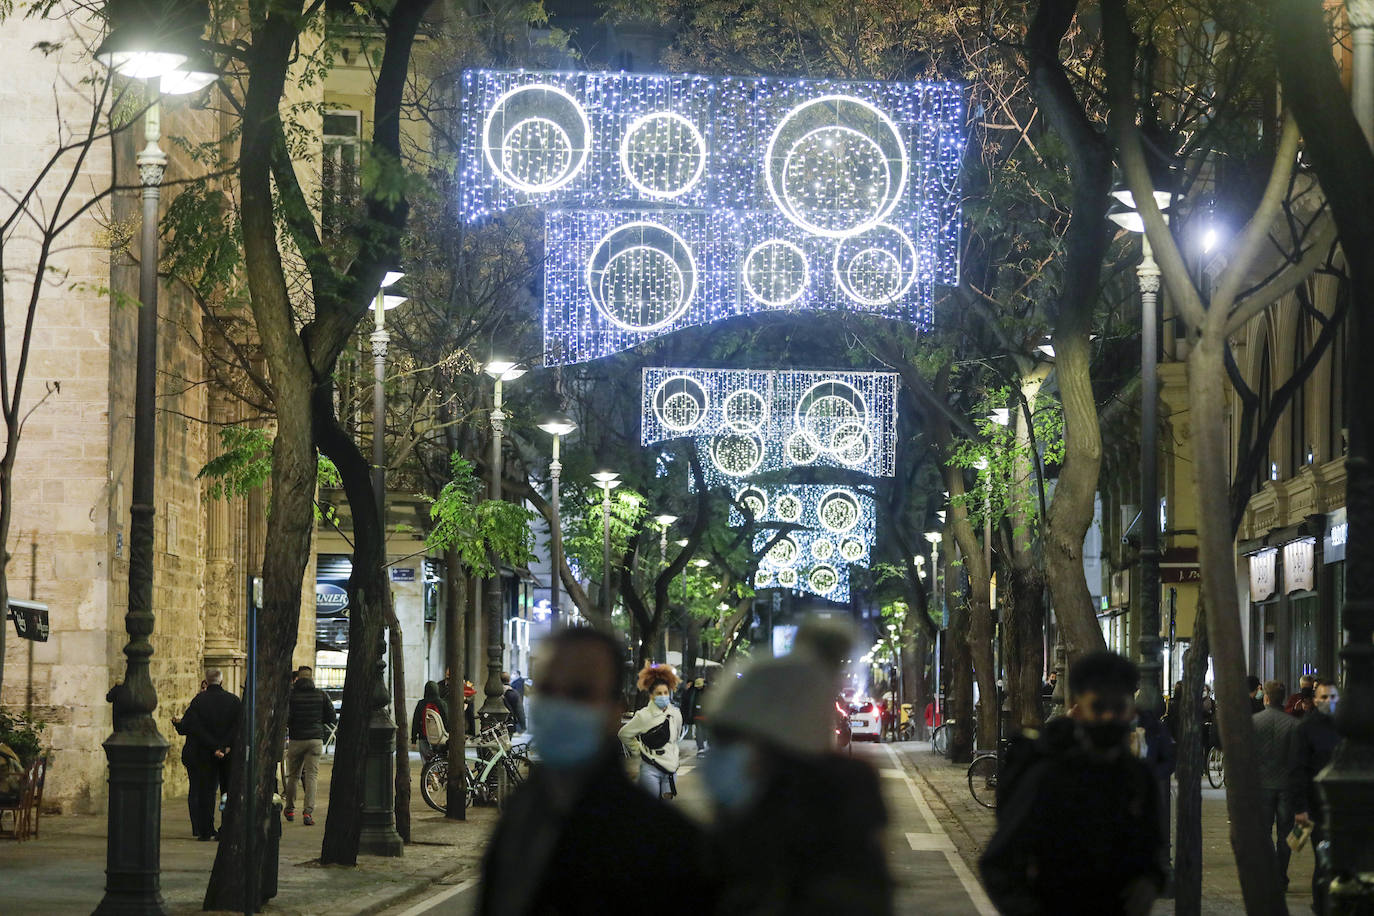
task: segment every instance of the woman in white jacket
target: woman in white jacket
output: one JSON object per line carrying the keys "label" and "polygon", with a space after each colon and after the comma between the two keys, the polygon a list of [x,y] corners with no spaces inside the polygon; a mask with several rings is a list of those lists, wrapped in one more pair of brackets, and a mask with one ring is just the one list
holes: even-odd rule
{"label": "woman in white jacket", "polygon": [[678,743],[681,737],[682,719],[680,710],[672,705],[670,697],[679,680],[670,665],[646,665],[638,677],[638,688],[650,694],[649,702],[632,717],[619,731],[619,738],[628,750],[639,757],[639,784],[657,797],[672,799],[677,795],[674,777],[679,765]]}

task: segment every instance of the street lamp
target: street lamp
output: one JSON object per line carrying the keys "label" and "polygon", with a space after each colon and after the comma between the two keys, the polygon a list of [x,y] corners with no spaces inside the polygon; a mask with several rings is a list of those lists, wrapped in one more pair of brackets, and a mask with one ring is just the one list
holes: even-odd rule
{"label": "street lamp", "polygon": [[[667,536],[669,528],[678,520],[678,516],[666,513],[655,516],[655,521],[660,525],[660,565],[666,569],[668,563],[666,556]],[[661,657],[660,661],[666,664],[668,647],[668,621],[672,618],[670,616],[665,620],[661,635],[661,641],[658,651]]]}
{"label": "street lamp", "polygon": [[[1136,268],[1142,303],[1141,372],[1141,547],[1140,551],[1141,613],[1140,625],[1141,687],[1137,702],[1139,707],[1157,714],[1163,711],[1160,600],[1161,602],[1157,451],[1158,399],[1158,333],[1157,298],[1160,285],[1160,271],[1154,259],[1141,217],[1128,190],[1119,188],[1111,193],[1119,201],[1108,211],[1108,217],[1118,226],[1141,235],[1142,259]],[[1161,210],[1168,210],[1173,195],[1161,178],[1155,178],[1153,195]]]}
{"label": "street lamp", "polygon": [[609,493],[621,483],[618,473],[603,469],[591,475],[603,492],[603,557],[602,580],[602,601],[605,620],[610,621],[612,611],[610,580],[610,558],[611,554],[610,517],[611,502]]}
{"label": "street lamp", "polygon": [[[499,560],[493,551],[490,558],[493,570],[486,589],[484,602],[487,633],[487,675],[484,688],[486,699],[480,711],[483,720],[490,724],[502,722],[510,715],[503,701],[503,687],[500,677],[504,627],[502,603],[503,592]],[[490,466],[489,499],[495,501],[502,500],[502,439],[506,415],[503,410],[503,383],[517,379],[527,371],[513,361],[493,356],[483,367],[483,371],[494,380],[493,407],[490,416],[492,435]]]}
{"label": "street lamp", "polygon": [[563,436],[569,435],[577,429],[577,425],[565,414],[558,414],[539,424],[539,428],[552,436],[552,457],[550,468],[552,521],[550,542],[551,550],[550,608],[550,628],[556,631],[559,627],[560,579],[563,563],[560,500],[560,480],[561,476],[560,443]]}
{"label": "street lamp", "polygon": [[199,66],[209,58],[195,50],[208,19],[207,3],[185,3],[170,11],[151,7],[141,0],[121,0],[106,7],[111,29],[95,53],[97,61],[127,78],[147,80],[150,100],[144,115],[145,148],[135,157],[143,190],[137,335],[130,535],[124,679],[106,694],[113,707],[113,733],[103,744],[109,766],[106,887],[96,913],[166,913],[160,887],[161,782],[168,744],[151,717],[158,701],[149,670],[155,616],[153,607],[158,287],[160,189],[168,159],[160,148],[160,94],[192,91],[214,81],[212,61],[210,75],[186,70],[187,65]]}

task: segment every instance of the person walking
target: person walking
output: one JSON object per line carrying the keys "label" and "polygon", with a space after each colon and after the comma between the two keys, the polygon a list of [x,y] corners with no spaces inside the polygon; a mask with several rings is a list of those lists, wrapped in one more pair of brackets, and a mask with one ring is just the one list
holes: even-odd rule
{"label": "person walking", "polygon": [[1247,676],[1247,686],[1249,693],[1252,710],[1252,714],[1258,714],[1262,712],[1266,705],[1264,697],[1263,685],[1259,677],[1252,674]]}
{"label": "person walking", "polygon": [[618,732],[619,741],[639,760],[638,784],[653,795],[665,799],[675,798],[677,794],[675,777],[679,764],[679,744],[682,729],[681,712],[671,704],[671,694],[679,680],[671,666],[646,664],[638,677],[637,686],[649,695],[649,700]]}
{"label": "person walking", "polygon": [[1288,869],[1292,851],[1286,840],[1294,819],[1290,789],[1291,774],[1296,758],[1299,721],[1282,711],[1287,691],[1286,685],[1276,679],[1263,683],[1265,709],[1252,717],[1256,738],[1255,755],[1262,793],[1262,803],[1267,819],[1275,828],[1275,850],[1284,892],[1289,884]]}
{"label": "person walking", "polygon": [[551,913],[576,916],[640,916],[656,899],[684,886],[701,895],[693,901],[694,911],[715,913],[714,893],[707,868],[704,838],[699,829],[671,807],[641,791],[627,779],[617,735],[624,706],[619,683],[625,657],[617,641],[593,628],[570,628],[555,633],[542,644],[538,702],[532,708],[531,728],[541,756],[529,779],[512,794],[489,842],[483,864],[477,911],[480,916],[522,916]]}
{"label": "person walking", "polygon": [[313,812],[315,804],[319,762],[323,752],[323,741],[326,726],[334,724],[337,717],[332,703],[326,694],[314,685],[312,668],[301,665],[291,689],[288,722],[288,742],[285,754],[286,781],[284,815],[287,821],[293,821],[295,813],[294,803],[298,784],[304,783],[304,791],[302,824],[306,826],[314,826]]}
{"label": "person walking", "polygon": [[1164,886],[1166,837],[1161,828],[1159,784],[1147,765],[1131,753],[1129,742],[1139,675],[1135,664],[1112,652],[1096,652],[1080,658],[1068,672],[1069,714],[1047,723],[1042,734],[1014,757],[1009,753],[998,787],[997,828],[979,863],[985,887],[998,912],[1020,914],[1042,913],[1144,916]]}
{"label": "person walking", "polygon": [[1314,708],[1299,720],[1289,784],[1295,823],[1304,827],[1311,825],[1314,829],[1310,842],[1317,860],[1312,880],[1312,905],[1315,912],[1326,913],[1325,891],[1329,876],[1317,848],[1327,837],[1315,777],[1327,766],[1340,739],[1335,727],[1334,716],[1339,698],[1338,688],[1329,680],[1317,678],[1313,691]]}
{"label": "person walking", "polygon": [[526,721],[524,709],[524,697],[511,685],[511,675],[504,671],[500,673],[500,679],[503,686],[502,700],[510,715],[512,725],[511,734],[522,734],[526,728]]}
{"label": "person walking", "polygon": [[706,710],[708,703],[708,698],[711,688],[710,683],[704,678],[698,677],[693,684],[694,690],[690,701],[691,707],[692,730],[698,755],[706,753],[709,749],[709,742],[706,728],[707,722]]}
{"label": "person walking", "polygon": [[695,732],[694,728],[696,703],[697,694],[705,683],[703,678],[696,678],[685,686],[682,692],[681,703],[680,707],[683,719],[684,738],[695,738]]}
{"label": "person walking", "polygon": [[417,703],[411,716],[411,741],[418,745],[422,758],[426,761],[436,753],[436,749],[446,744],[449,730],[449,712],[447,704],[440,692],[439,683],[429,680],[425,685],[423,697]]}
{"label": "person walking", "polygon": [[214,814],[220,785],[227,790],[235,733],[241,708],[240,698],[222,688],[222,672],[218,669],[207,669],[204,689],[191,701],[184,716],[172,718],[174,728],[187,738],[182,753],[182,762],[186,767],[189,779],[188,807],[194,835],[203,842],[217,837]]}

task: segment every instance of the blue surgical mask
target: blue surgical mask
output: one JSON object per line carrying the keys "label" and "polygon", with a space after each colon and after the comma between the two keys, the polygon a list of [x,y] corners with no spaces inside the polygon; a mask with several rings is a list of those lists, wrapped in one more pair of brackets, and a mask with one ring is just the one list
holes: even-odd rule
{"label": "blue surgical mask", "polygon": [[653,697],[654,704],[661,710],[666,710],[670,704],[670,698],[666,695],[661,695]]}
{"label": "blue surgical mask", "polygon": [[571,701],[556,697],[542,697],[531,707],[531,730],[541,761],[554,770],[574,769],[589,763],[597,757],[603,743],[606,712],[604,707]]}
{"label": "blue surgical mask", "polygon": [[707,790],[718,806],[728,811],[737,811],[746,807],[755,799],[758,790],[757,779],[754,773],[754,753],[747,744],[740,742],[712,748],[711,753],[705,757],[702,767]]}

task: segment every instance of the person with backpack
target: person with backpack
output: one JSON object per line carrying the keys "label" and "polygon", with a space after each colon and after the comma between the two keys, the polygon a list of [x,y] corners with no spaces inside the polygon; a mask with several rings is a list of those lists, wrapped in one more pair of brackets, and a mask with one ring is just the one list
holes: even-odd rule
{"label": "person with backpack", "polygon": [[440,688],[438,682],[430,681],[425,684],[424,695],[413,711],[411,723],[411,742],[418,744],[422,758],[426,761],[436,753],[438,749],[447,744],[449,725],[449,713],[447,704],[440,694]]}
{"label": "person with backpack", "polygon": [[679,763],[678,743],[681,737],[682,725],[681,712],[671,704],[671,695],[679,680],[671,666],[646,664],[638,678],[639,690],[649,693],[649,701],[619,731],[618,736],[625,747],[639,758],[639,784],[654,796],[671,800],[677,794],[675,778]]}

